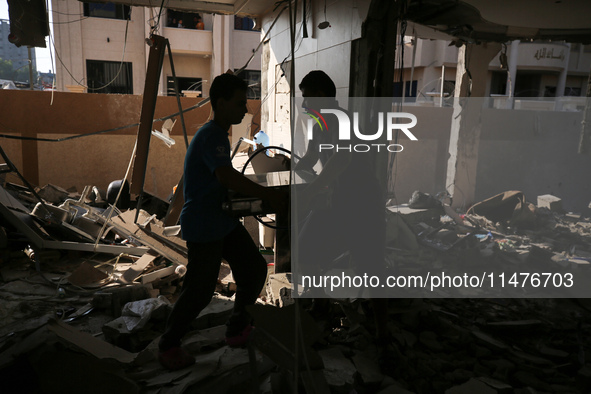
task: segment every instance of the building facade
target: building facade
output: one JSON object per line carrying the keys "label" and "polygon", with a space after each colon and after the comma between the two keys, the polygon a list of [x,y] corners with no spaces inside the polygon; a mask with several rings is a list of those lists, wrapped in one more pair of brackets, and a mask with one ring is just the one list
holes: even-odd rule
{"label": "building facade", "polygon": [[[591,64],[591,46],[558,42],[527,42],[513,41],[505,46],[489,65],[486,92],[486,96],[499,97],[527,97],[531,98],[568,97],[584,97]],[[404,86],[399,82],[395,82],[395,96],[413,98],[419,103],[425,104],[430,102],[437,103],[443,89],[444,97],[453,95],[456,76],[456,67],[458,60],[458,49],[448,41],[416,39],[407,36],[404,45],[403,70]],[[506,55],[506,60],[501,61]]]}
{"label": "building facade", "polygon": [[[232,16],[192,13],[164,8],[159,17],[159,8],[132,7],[123,5],[85,2],[74,0],[52,0],[56,57],[57,91],[83,91],[91,93],[143,94],[149,50],[146,41],[152,31],[167,38],[171,46],[174,70],[179,82],[179,89],[184,96],[206,97],[212,80],[215,76],[227,71],[241,69],[252,56],[260,41],[260,32],[253,29],[253,23],[249,20]],[[260,98],[261,56],[257,53],[241,75],[250,83],[249,98]],[[159,95],[175,95],[170,61],[167,54],[164,59],[159,88]]]}

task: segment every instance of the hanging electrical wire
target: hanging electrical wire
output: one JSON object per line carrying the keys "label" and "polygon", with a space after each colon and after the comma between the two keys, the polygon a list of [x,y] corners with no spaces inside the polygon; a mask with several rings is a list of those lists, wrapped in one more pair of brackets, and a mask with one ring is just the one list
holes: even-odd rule
{"label": "hanging electrical wire", "polygon": [[[50,138],[30,137],[5,134],[0,134],[0,138],[32,141],[49,142],[60,142],[113,132],[139,126],[139,123],[135,123],[109,129],[83,134],[54,139]],[[181,111],[153,120],[155,122],[167,120],[184,113],[197,109],[209,103],[209,98],[207,98],[193,106],[186,108]],[[272,30],[282,14],[287,8],[287,6],[280,10],[267,32],[255,50],[255,54],[259,49]],[[271,87],[262,101],[256,114],[260,112],[262,105],[268,98],[271,92],[280,81],[276,78],[275,84]],[[242,68],[234,73],[238,74],[240,70],[244,70],[252,60],[254,56],[254,52]],[[0,122],[0,124],[4,129],[19,133],[21,132]],[[53,40],[53,35],[50,34],[49,38],[55,50],[55,44]],[[56,50],[56,56],[63,66],[63,63]],[[289,55],[281,62],[281,66],[286,62],[290,55]],[[64,66],[67,72],[75,79],[68,69]],[[287,1],[277,2],[278,6]],[[126,41],[127,39],[127,27],[126,29]]]}
{"label": "hanging electrical wire", "polygon": [[[57,50],[54,38],[50,31],[49,37],[52,48],[53,47],[56,57],[59,61],[62,66],[74,81],[78,85],[83,87],[91,91],[99,91],[105,89],[114,83],[118,79],[120,74],[123,67],[124,61],[127,45],[128,38],[129,24],[131,17],[131,8],[130,6],[129,13],[126,18],[126,24],[124,36],[123,51],[117,74],[113,78],[112,80],[101,86],[97,88],[93,87],[92,88],[82,83],[83,77],[81,80],[77,80],[76,78],[68,68],[62,60]],[[55,20],[52,24],[56,24]]]}
{"label": "hanging electrical wire", "polygon": [[150,35],[152,35],[159,31],[160,21],[164,6],[165,1],[168,3],[168,0],[163,0],[162,0],[160,6],[157,18],[155,23],[152,27],[151,25]]}
{"label": "hanging electrical wire", "polygon": [[[396,66],[395,72],[398,72],[398,78],[395,78],[401,86],[403,92],[405,87],[404,74],[404,41],[406,34],[407,22],[404,18],[406,11],[406,2],[401,11],[402,19],[399,20],[399,33],[398,31],[400,42],[397,46],[398,52],[396,55],[395,68]],[[396,164],[397,156],[396,152],[390,152],[388,157],[387,176],[387,188],[388,198],[396,200],[394,188],[396,184],[398,168]],[[402,101],[396,102],[396,111],[401,113],[403,104]],[[398,144],[400,130],[397,129],[394,135],[394,144]],[[412,89],[412,81],[409,82]]]}

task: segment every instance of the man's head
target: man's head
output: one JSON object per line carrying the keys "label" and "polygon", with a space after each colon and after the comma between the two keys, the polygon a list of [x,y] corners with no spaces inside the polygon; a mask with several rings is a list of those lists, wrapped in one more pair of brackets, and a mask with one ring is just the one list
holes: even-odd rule
{"label": "man's head", "polygon": [[334,83],[330,77],[324,72],[320,70],[315,70],[310,72],[304,77],[299,85],[299,87],[302,92],[303,97],[336,97],[336,88]]}
{"label": "man's head", "polygon": [[215,115],[220,117],[233,124],[239,124],[247,111],[246,105],[247,101],[246,94],[248,87],[245,81],[234,75],[230,74],[222,74],[215,78],[210,88],[209,94],[212,107]]}

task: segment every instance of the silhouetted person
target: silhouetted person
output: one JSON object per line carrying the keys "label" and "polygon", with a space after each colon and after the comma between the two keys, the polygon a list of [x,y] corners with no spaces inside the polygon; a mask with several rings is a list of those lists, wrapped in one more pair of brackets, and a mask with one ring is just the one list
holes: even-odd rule
{"label": "silhouetted person", "polygon": [[226,343],[231,346],[241,346],[246,342],[252,329],[245,307],[255,302],[264,283],[267,273],[266,262],[248,233],[237,218],[231,216],[221,208],[228,196],[228,189],[247,195],[267,200],[276,211],[284,208],[283,194],[254,183],[233,168],[230,157],[229,128],[234,124],[239,124],[247,111],[247,85],[242,79],[230,74],[222,74],[214,79],[210,89],[210,96],[214,117],[197,131],[191,142],[186,154],[184,168],[184,204],[180,218],[182,237],[188,244],[188,262],[182,290],[168,319],[166,330],[159,343],[159,360],[163,366],[171,370],[181,369],[194,363],[194,357],[180,347],[182,337],[188,332],[190,324],[209,303],[215,290],[222,258],[229,262],[237,287],[233,312],[227,323]]}

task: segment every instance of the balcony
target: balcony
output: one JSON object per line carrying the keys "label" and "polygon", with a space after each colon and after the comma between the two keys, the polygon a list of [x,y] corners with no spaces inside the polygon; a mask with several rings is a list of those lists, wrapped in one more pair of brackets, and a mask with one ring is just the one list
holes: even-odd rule
{"label": "balcony", "polygon": [[169,39],[171,47],[173,53],[210,55],[212,52],[212,31],[180,28],[164,27],[163,35]]}

